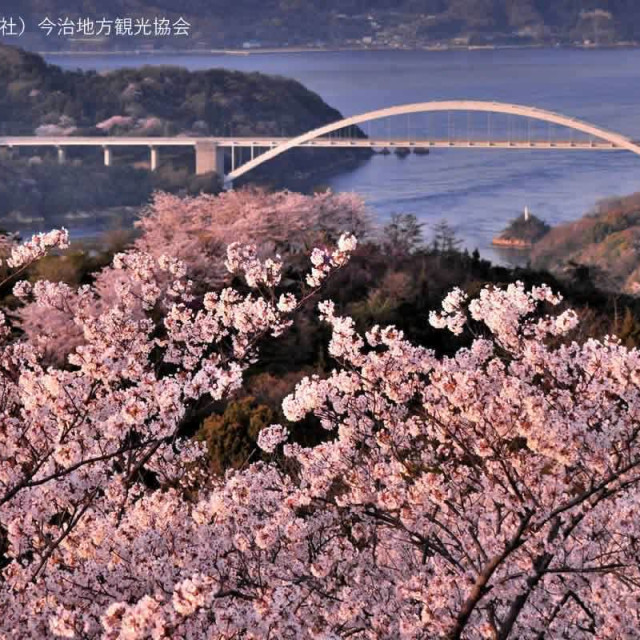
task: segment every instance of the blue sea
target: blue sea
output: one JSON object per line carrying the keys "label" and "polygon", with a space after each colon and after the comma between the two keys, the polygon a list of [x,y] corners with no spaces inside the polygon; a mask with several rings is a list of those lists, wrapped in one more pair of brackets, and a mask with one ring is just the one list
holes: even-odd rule
{"label": "blue sea", "polygon": [[[346,116],[395,105],[432,100],[477,99],[530,105],[555,111],[640,139],[640,49],[587,50],[559,49],[515,49],[436,51],[359,51],[284,53],[245,55],[53,55],[49,61],[67,68],[96,69],[100,71],[122,67],[165,64],[178,65],[194,70],[216,67],[283,75],[299,80]],[[490,242],[525,206],[551,224],[574,219],[591,210],[599,200],[640,190],[640,157],[629,153],[523,150],[480,150],[442,149],[425,156],[376,155],[357,169],[332,178],[328,183],[335,191],[355,191],[363,195],[375,216],[382,222],[395,212],[413,213],[424,223],[427,237],[430,225],[446,218],[469,249],[478,248],[483,255],[499,262],[511,262],[513,255],[492,248]],[[419,117],[412,126],[420,126]]]}

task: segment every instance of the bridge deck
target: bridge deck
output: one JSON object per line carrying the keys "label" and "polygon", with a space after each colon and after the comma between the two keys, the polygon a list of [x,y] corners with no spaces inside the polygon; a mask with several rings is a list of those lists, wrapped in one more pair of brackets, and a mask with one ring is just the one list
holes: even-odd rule
{"label": "bridge deck", "polygon": [[[485,140],[409,139],[327,138],[318,138],[301,143],[300,147],[331,148],[447,148],[552,149],[577,150],[624,150],[621,146],[605,141],[541,140]],[[137,147],[179,147],[188,146],[195,147],[197,143],[209,142],[225,148],[242,147],[274,148],[288,141],[286,137],[209,137],[205,138],[183,137],[40,137],[11,137],[0,137],[0,147]]]}

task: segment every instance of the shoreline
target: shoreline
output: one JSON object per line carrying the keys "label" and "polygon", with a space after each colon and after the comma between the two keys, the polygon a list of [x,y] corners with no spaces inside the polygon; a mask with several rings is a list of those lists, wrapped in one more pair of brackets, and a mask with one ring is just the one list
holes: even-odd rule
{"label": "shoreline", "polygon": [[38,50],[33,52],[43,56],[128,56],[153,56],[172,55],[181,56],[200,55],[223,56],[242,56],[280,54],[326,53],[355,52],[439,52],[462,51],[476,51],[544,49],[556,50],[561,49],[598,51],[607,50],[636,49],[640,48],[640,42],[622,42],[605,45],[553,44],[530,44],[480,45],[458,46],[453,45],[416,47],[410,48],[380,47],[358,47],[350,46],[338,47],[273,47],[242,49],[144,49],[122,50],[56,50],[44,51]]}
{"label": "shoreline", "polygon": [[494,237],[491,242],[492,246],[497,247],[511,249],[516,249],[520,251],[532,249],[534,243],[530,241],[514,238],[506,238]]}

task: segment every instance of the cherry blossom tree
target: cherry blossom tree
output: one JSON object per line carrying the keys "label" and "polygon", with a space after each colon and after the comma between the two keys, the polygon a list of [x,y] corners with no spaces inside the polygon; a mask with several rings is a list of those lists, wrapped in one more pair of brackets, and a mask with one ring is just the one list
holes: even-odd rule
{"label": "cherry blossom tree", "polygon": [[[9,638],[259,638],[376,639],[637,638],[640,627],[639,497],[640,354],[611,339],[570,342],[578,318],[572,310],[551,311],[561,300],[547,287],[484,288],[473,300],[455,289],[429,319],[436,328],[476,334],[471,346],[448,358],[410,343],[395,327],[375,327],[360,336],[350,318],[340,316],[331,300],[320,303],[320,314],[333,330],[328,350],[338,365],[328,377],[308,376],[282,404],[290,423],[313,413],[327,431],[327,442],[308,448],[290,441],[287,424],[271,425],[259,433],[258,444],[267,459],[217,478],[202,473],[200,447],[188,438],[187,424],[203,400],[221,398],[240,385],[243,368],[256,357],[255,345],[261,334],[284,332],[299,301],[290,295],[242,296],[232,289],[194,298],[182,264],[172,259],[133,254],[118,257],[115,266],[128,275],[112,307],[97,319],[85,312],[94,292],[85,288],[75,314],[88,340],[70,356],[68,369],[41,368],[36,349],[27,342],[6,342],[0,361],[3,382],[0,521],[6,531],[4,581],[0,586],[0,635]],[[278,284],[278,261],[260,261],[255,249],[233,244],[228,249],[227,267],[243,271],[256,292]],[[352,236],[342,236],[335,250],[314,250],[308,284],[315,290],[333,269],[342,267],[356,243]],[[43,285],[42,297],[64,295],[63,287]],[[158,286],[157,270],[172,275],[170,287]],[[161,332],[152,316],[162,301]],[[19,285],[19,295],[33,295],[28,286]]]}
{"label": "cherry blossom tree", "polygon": [[205,194],[194,197],[181,197],[161,192],[154,195],[153,202],[143,213],[137,224],[142,234],[135,244],[135,248],[155,256],[169,254],[185,262],[190,277],[209,286],[224,284],[228,278],[225,262],[227,244],[238,240],[256,245],[259,257],[280,254],[286,260],[289,256],[304,252],[321,243],[335,242],[344,231],[355,234],[360,238],[371,229],[365,205],[361,197],[350,193],[337,194],[327,191],[309,196],[289,191],[270,192],[259,188],[245,188],[212,195]]}
{"label": "cherry blossom tree", "polygon": [[[269,193],[263,189],[247,189],[225,192],[215,196],[180,197],[160,192],[156,193],[150,206],[145,209],[137,224],[141,232],[131,249],[157,257],[169,255],[182,261],[197,293],[228,284],[231,276],[225,265],[227,245],[238,240],[255,245],[258,256],[264,259],[278,253],[286,266],[294,260],[298,262],[314,245],[335,243],[343,231],[353,233],[361,238],[371,229],[364,201],[354,194],[319,193],[311,196],[285,191]],[[84,340],[80,327],[73,320],[78,302],[75,292],[67,289],[64,306],[41,305],[38,296],[18,310],[19,325],[32,342],[39,342],[50,362],[60,365],[65,361],[68,354]],[[98,297],[93,306],[95,315],[102,313],[104,308],[112,303],[125,275],[119,270],[108,266],[95,275],[95,291]]]}
{"label": "cherry blossom tree", "polygon": [[[276,296],[273,291],[280,281],[282,262],[274,259],[258,260],[255,246],[230,245],[227,250],[227,268],[244,273],[247,283],[259,293],[245,295],[231,288],[195,296],[184,264],[172,258],[132,252],[115,256],[113,268],[122,275],[110,305],[101,297],[101,314],[93,312],[98,296],[94,287],[85,286],[76,291],[61,282],[17,282],[13,292],[21,299],[36,299],[41,306],[70,311],[84,338],[63,367],[43,367],[38,343],[12,339],[3,315],[1,366],[2,392],[0,471],[0,519],[6,563],[0,597],[2,609],[9,605],[18,615],[2,630],[12,636],[18,628],[23,638],[70,634],[62,618],[51,615],[59,605],[66,611],[64,594],[76,580],[66,569],[95,563],[80,546],[96,544],[111,529],[127,528],[128,508],[153,495],[153,490],[174,488],[187,502],[187,485],[195,492],[202,474],[203,446],[185,437],[211,405],[240,387],[243,372],[255,359],[258,340],[267,335],[277,336],[290,325],[289,316],[312,295],[330,271],[342,267],[355,246],[354,236],[339,237],[337,249],[314,250],[313,287],[301,300],[288,293]],[[66,234],[53,232],[15,248],[6,263],[20,270],[42,255],[47,248],[66,245]],[[106,600],[75,632],[95,634],[98,615]],[[98,575],[114,560],[113,555]]]}

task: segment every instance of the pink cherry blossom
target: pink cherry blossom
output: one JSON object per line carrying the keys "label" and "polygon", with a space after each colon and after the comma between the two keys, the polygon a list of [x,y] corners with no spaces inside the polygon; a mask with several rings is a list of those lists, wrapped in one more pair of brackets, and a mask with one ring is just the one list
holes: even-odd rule
{"label": "pink cherry blossom", "polygon": [[[578,318],[569,310],[546,313],[561,301],[548,287],[486,287],[472,299],[458,289],[447,297],[434,323],[459,334],[473,319],[475,335],[469,346],[446,358],[411,342],[395,327],[373,327],[362,336],[331,300],[319,304],[320,317],[332,328],[329,349],[335,370],[303,379],[282,406],[287,421],[297,422],[312,414],[328,432],[325,441],[309,448],[289,439],[292,425],[272,425],[259,433],[258,445],[266,455],[221,478],[207,474],[202,445],[188,436],[208,406],[241,388],[244,372],[259,358],[259,339],[285,331],[302,300],[275,292],[279,261],[262,259],[254,248],[232,245],[227,256],[228,265],[257,285],[248,295],[230,287],[197,293],[183,261],[131,251],[115,258],[116,285],[105,298],[96,284],[74,291],[62,284],[41,283],[17,289],[52,309],[66,309],[83,338],[63,366],[44,366],[41,344],[12,335],[3,316],[0,355],[0,515],[3,564],[0,586],[0,638],[209,639],[508,639],[636,639],[640,628],[640,520],[640,353],[611,337],[579,343],[571,338]],[[311,280],[315,286],[347,262],[356,240],[346,233],[334,247],[313,251]]]}
{"label": "pink cherry blossom", "polygon": [[32,239],[20,245],[14,246],[9,257],[6,262],[9,267],[16,269],[27,265],[45,256],[50,249],[57,248],[63,249],[68,247],[68,233],[64,228],[46,233],[40,233],[33,236]]}
{"label": "pink cherry blossom", "polygon": [[261,430],[258,437],[258,446],[264,451],[268,453],[273,453],[278,445],[287,440],[288,436],[288,430],[281,425],[272,425]]}

